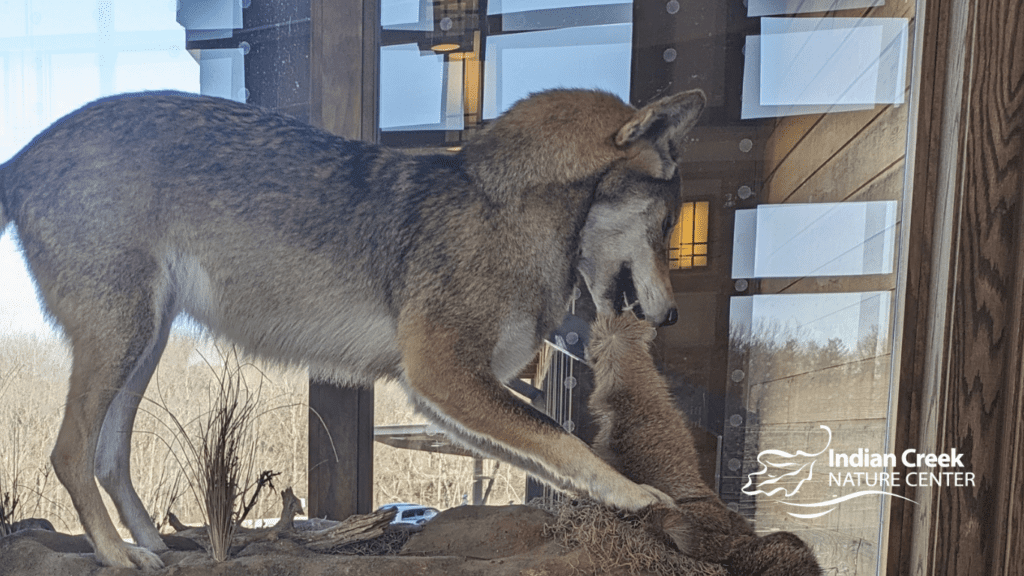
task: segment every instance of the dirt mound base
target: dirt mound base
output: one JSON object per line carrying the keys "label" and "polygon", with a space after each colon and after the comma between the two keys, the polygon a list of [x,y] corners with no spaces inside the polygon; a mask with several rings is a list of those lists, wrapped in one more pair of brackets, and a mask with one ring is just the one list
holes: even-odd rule
{"label": "dirt mound base", "polygon": [[[568,548],[560,541],[567,526],[547,511],[530,506],[479,507],[465,506],[443,512],[410,538],[399,555],[356,555],[315,553],[283,535],[279,540],[255,542],[233,553],[229,560],[216,564],[205,551],[176,549],[161,555],[167,568],[150,574],[161,576],[271,576],[322,576],[333,575],[364,576],[388,574],[416,574],[422,576],[513,576],[578,576],[584,574],[706,574],[700,571],[691,572],[678,565],[646,566],[641,571],[631,571],[630,566],[602,564],[602,560],[584,547]],[[47,574],[57,576],[126,576],[140,573],[134,570],[101,567],[96,562],[84,537],[40,531],[24,531],[0,540],[0,576],[32,574]],[[179,538],[167,541],[173,548],[188,548],[191,541]],[[390,530],[381,539],[394,539],[407,536]],[[613,515],[602,520],[618,531]],[[604,540],[605,547],[619,545],[619,541]],[[367,549],[377,549],[371,541]]]}

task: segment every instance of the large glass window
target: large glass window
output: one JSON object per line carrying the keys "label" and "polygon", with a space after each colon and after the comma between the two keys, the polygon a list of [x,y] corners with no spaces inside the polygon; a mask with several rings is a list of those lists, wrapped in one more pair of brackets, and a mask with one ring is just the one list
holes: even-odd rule
{"label": "large glass window", "polygon": [[[696,180],[726,172],[709,220],[725,229],[712,232],[708,254],[729,264],[710,262],[707,272],[679,271],[677,299],[714,303],[716,321],[697,315],[697,324],[662,330],[661,354],[667,370],[690,378],[679,387],[679,398],[711,398],[715,407],[704,418],[704,429],[718,441],[717,480],[722,499],[752,520],[759,531],[789,530],[812,544],[826,572],[874,575],[884,564],[885,516],[894,487],[911,480],[893,475],[891,424],[895,408],[894,335],[899,331],[902,212],[906,204],[908,120],[913,6],[879,2],[751,2],[747,14],[724,15],[724,51],[737,45],[742,56],[724,71],[723,106],[713,108],[688,145],[684,171]],[[695,343],[694,334],[713,336],[714,345]],[[728,102],[733,88],[741,95],[738,102]]]}
{"label": "large glass window", "polygon": [[[443,2],[383,0],[380,83],[382,141],[401,146],[455,146],[517,100],[534,91],[561,86],[602,88],[638,106],[660,96],[695,87],[705,90],[709,105],[682,153],[683,206],[670,240],[670,265],[682,322],[660,330],[655,351],[679,404],[696,424],[702,471],[728,505],[753,520],[760,533],[789,529],[811,543],[827,572],[873,575],[882,564],[893,471],[884,457],[857,469],[828,455],[889,454],[894,406],[893,347],[899,324],[905,192],[914,5],[876,0],[755,0],[721,3],[686,0],[626,3],[567,0],[562,2],[496,1]],[[564,353],[563,364],[542,360],[536,380],[562,403],[547,407],[557,419],[586,439],[588,423],[581,399],[588,386],[563,386],[573,355],[559,351],[564,334],[554,334],[547,357]],[[572,363],[572,383],[588,381],[586,366]]]}
{"label": "large glass window", "polygon": [[[599,88],[638,106],[664,95],[699,87],[709,96],[705,113],[681,152],[683,207],[670,241],[671,276],[682,321],[659,330],[654,352],[681,407],[694,423],[702,473],[728,505],[752,520],[760,533],[789,529],[811,543],[826,573],[875,574],[884,563],[887,512],[893,487],[915,481],[894,476],[890,458],[896,393],[894,348],[901,332],[905,262],[909,127],[913,119],[914,36],[918,33],[916,3],[879,0],[616,1],[612,0],[380,0],[379,44],[367,49],[379,59],[378,137],[382,144],[411,148],[454,149],[528,93],[554,87]],[[52,121],[96,97],[134,90],[170,88],[206,93],[267,106],[309,119],[311,3],[179,0],[170,2],[20,0],[6,3],[0,25],[0,161],[5,161]],[[553,336],[536,368],[536,386],[561,386],[549,407],[567,429],[586,437],[587,371],[578,348],[581,331],[573,327]],[[0,240],[0,333],[4,335],[49,334],[11,229]]]}

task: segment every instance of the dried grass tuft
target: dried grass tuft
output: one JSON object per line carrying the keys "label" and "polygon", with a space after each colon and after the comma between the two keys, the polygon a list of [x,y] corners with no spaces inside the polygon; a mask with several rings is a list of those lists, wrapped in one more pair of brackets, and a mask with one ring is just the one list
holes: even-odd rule
{"label": "dried grass tuft", "polygon": [[13,533],[13,526],[20,501],[17,490],[17,478],[8,487],[0,476],[0,537],[6,536]]}
{"label": "dried grass tuft", "polygon": [[[7,536],[13,532],[13,526],[16,521],[20,502],[19,477],[19,452],[20,443],[18,439],[20,421],[14,423],[8,422],[11,439],[4,451],[11,451],[3,461],[11,468],[7,470],[0,470],[0,537]],[[6,390],[11,374],[0,375],[0,397]]]}
{"label": "dried grass tuft", "polygon": [[234,534],[251,505],[246,506],[244,480],[253,476],[257,435],[255,425],[260,407],[258,389],[255,394],[248,387],[236,352],[222,355],[224,364],[216,371],[217,391],[210,411],[195,423],[198,433],[194,439],[173,413],[167,412],[179,432],[179,439],[187,454],[185,461],[190,487],[200,504],[207,522],[211,556],[218,562],[227,559]]}
{"label": "dried grass tuft", "polygon": [[593,500],[562,498],[551,503],[535,504],[555,515],[555,522],[545,527],[545,536],[550,537],[569,550],[580,550],[589,556],[596,573],[622,573],[651,575],[726,576],[726,570],[718,565],[699,561],[679,553],[667,540],[657,534],[660,523],[657,509],[646,509],[635,514],[617,512]]}

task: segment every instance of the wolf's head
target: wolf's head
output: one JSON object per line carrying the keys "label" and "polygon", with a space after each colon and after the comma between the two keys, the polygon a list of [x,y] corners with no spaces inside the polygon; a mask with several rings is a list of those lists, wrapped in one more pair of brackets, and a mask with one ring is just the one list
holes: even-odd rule
{"label": "wolf's head", "polygon": [[613,142],[623,155],[611,164],[600,180],[581,235],[581,255],[579,269],[595,302],[598,314],[608,314],[628,309],[655,325],[672,325],[678,318],[668,268],[668,236],[677,219],[681,200],[681,189],[677,167],[677,157],[684,136],[695,124],[706,102],[703,92],[694,90],[661,99],[637,111],[614,133]]}
{"label": "wolf's head", "polygon": [[565,197],[566,204],[579,209],[586,218],[568,225],[583,223],[579,269],[600,313],[609,314],[629,309],[654,325],[671,324],[678,318],[668,273],[667,236],[677,217],[682,192],[676,165],[684,136],[694,126],[705,104],[705,95],[698,89],[663,98],[637,110],[609,92],[559,89],[534,94],[516,104],[462,149],[467,171],[496,205],[516,206],[527,190],[538,190]]}

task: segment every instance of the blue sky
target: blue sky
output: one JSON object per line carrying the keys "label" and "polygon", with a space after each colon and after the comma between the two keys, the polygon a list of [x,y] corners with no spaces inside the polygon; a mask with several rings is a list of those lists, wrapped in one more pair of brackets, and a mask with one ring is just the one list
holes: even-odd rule
{"label": "blue sky", "polygon": [[[41,0],[10,0],[1,3],[3,16],[0,20],[0,75],[4,88],[0,97],[0,161],[6,161],[43,129],[57,119],[96,98],[114,93],[161,88],[199,91],[199,66],[185,50],[184,30],[175,22],[177,0],[113,0],[101,24],[96,1]],[[0,334],[21,333],[49,336],[54,331],[44,320],[35,296],[34,284],[28,275],[16,243],[13,225],[0,239]]]}

